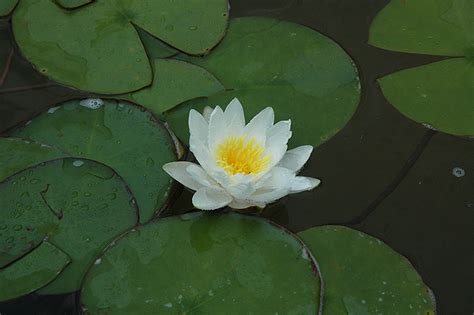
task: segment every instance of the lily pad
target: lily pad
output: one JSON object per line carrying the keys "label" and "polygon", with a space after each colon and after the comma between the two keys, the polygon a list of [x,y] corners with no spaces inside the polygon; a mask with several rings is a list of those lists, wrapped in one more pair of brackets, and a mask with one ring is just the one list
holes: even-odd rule
{"label": "lily pad", "polygon": [[422,0],[416,1],[392,0],[375,18],[370,29],[369,43],[380,48],[404,52],[452,56],[462,56],[462,58],[447,60],[398,72],[379,79],[383,93],[392,105],[409,118],[444,132],[456,135],[474,135],[474,107],[472,103],[474,96],[474,2],[470,0]]}
{"label": "lily pad", "polygon": [[81,293],[81,302],[90,314],[108,313],[113,314],[227,314],[260,314],[264,309],[267,314],[317,314],[319,308],[320,282],[313,259],[302,243],[288,232],[263,219],[235,214],[210,214],[196,213],[181,216],[165,218],[130,232],[108,249],[86,275]]}
{"label": "lily pad", "polygon": [[361,232],[341,226],[323,226],[309,229],[298,234],[314,253],[318,260],[325,285],[324,300],[324,309],[327,314],[355,314],[359,315],[378,314],[401,314],[405,315],[418,314],[435,314],[435,303],[431,292],[407,259],[395,252],[388,246],[379,240]]}
{"label": "lily pad", "polygon": [[134,24],[147,31],[171,46],[191,54],[204,54],[220,41],[225,32],[228,18],[228,0],[208,0],[171,2],[167,0],[127,1],[123,0],[105,1],[97,1],[72,11],[62,9],[52,1],[34,0],[22,0],[13,14],[13,30],[17,44],[25,57],[41,72],[54,80],[66,85],[102,94],[117,94],[137,90],[150,84],[152,80],[152,69]]}
{"label": "lily pad", "polygon": [[0,17],[3,16],[9,15],[14,9],[16,6],[18,2],[18,0],[2,0],[0,3]]}
{"label": "lily pad", "polygon": [[204,69],[198,66],[183,61],[168,59],[158,59],[153,62],[154,70],[159,69],[159,71],[155,71],[153,82],[151,86],[130,94],[118,97],[133,101],[149,109],[158,114],[170,109],[183,102],[195,98],[211,95],[225,89],[214,76]]}
{"label": "lily pad", "polygon": [[54,0],[55,2],[63,8],[66,9],[73,9],[81,7],[88,4],[92,3],[95,0]]}
{"label": "lily pad", "polygon": [[[78,289],[82,278],[88,267],[106,244],[112,239],[134,226],[138,219],[138,212],[133,197],[122,179],[110,168],[94,161],[72,158],[49,161],[27,169],[8,178],[0,184],[0,257],[4,263],[10,263],[26,254],[45,239],[71,257],[71,264],[50,284],[40,291],[46,294],[54,294],[72,292]],[[51,264],[52,257],[43,257]]]}
{"label": "lily pad", "polygon": [[0,138],[0,181],[11,175],[12,175],[24,169],[48,160],[50,160],[67,156],[57,149],[43,144],[18,138]]}
{"label": "lily pad", "polygon": [[474,49],[474,2],[470,0],[419,0],[415,1],[399,0],[392,0],[374,19],[370,28],[369,43],[377,47],[385,49],[404,52],[448,56],[465,56],[467,51]]}
{"label": "lily pad", "polygon": [[60,273],[70,262],[69,257],[63,252],[49,242],[44,241],[36,248],[31,251],[27,255],[6,268],[0,270],[0,301],[3,301],[26,295],[33,292],[47,284],[56,278]]}
{"label": "lily pad", "polygon": [[142,108],[130,103],[112,100],[88,99],[68,101],[53,108],[33,119],[31,123],[12,131],[12,135],[41,142],[57,148],[71,156],[86,158],[99,161],[111,167],[124,178],[137,199],[140,210],[140,222],[147,222],[161,210],[167,201],[173,182],[171,178],[162,170],[162,165],[177,159],[175,147],[168,131],[151,113]]}
{"label": "lily pad", "polygon": [[263,17],[246,17],[231,20],[227,35],[211,54],[203,58],[178,55],[177,58],[194,63],[208,70],[223,84],[227,91],[207,98],[186,103],[169,112],[167,116],[172,128],[183,141],[188,140],[187,119],[182,120],[182,114],[188,112],[191,107],[201,110],[207,105],[212,106],[218,105],[225,106],[234,97],[238,97],[248,115],[254,115],[265,107],[273,106],[278,119],[292,119],[294,132],[293,145],[308,144],[319,145],[338,132],[348,121],[356,110],[360,96],[360,86],[357,71],[351,59],[340,46],[325,36],[309,28],[292,23]]}
{"label": "lily pad", "polygon": [[380,85],[384,95],[390,103],[396,107],[402,114],[420,123],[427,124],[434,128],[453,135],[474,135],[474,65],[464,58],[455,58],[397,72],[379,79]]}
{"label": "lily pad", "polygon": [[147,54],[150,60],[161,58],[166,58],[178,54],[178,51],[160,40],[137,26],[137,31],[144,46]]}

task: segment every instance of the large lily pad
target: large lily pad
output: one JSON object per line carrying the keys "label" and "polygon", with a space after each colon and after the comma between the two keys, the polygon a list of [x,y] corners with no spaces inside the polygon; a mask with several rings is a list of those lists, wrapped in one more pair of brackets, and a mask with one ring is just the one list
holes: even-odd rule
{"label": "large lily pad", "polygon": [[387,100],[397,108],[401,113],[418,122],[430,125],[435,128],[444,132],[456,135],[474,135],[474,65],[464,58],[458,58],[438,62],[415,68],[400,71],[384,77],[378,81]]}
{"label": "large lily pad", "polygon": [[465,56],[468,49],[474,48],[474,2],[470,0],[419,0],[415,1],[399,0],[392,0],[374,19],[370,29],[369,44],[385,49],[404,52],[448,56]]}
{"label": "large lily pad", "polygon": [[151,83],[152,71],[149,61],[134,24],[152,34],[171,46],[191,54],[204,54],[220,41],[225,32],[228,15],[228,0],[208,0],[171,2],[166,0],[126,1],[127,0],[97,1],[72,11],[64,10],[52,1],[34,0],[21,0],[13,15],[13,29],[16,41],[25,57],[37,67],[42,73],[63,84],[85,90],[105,94],[123,93],[139,89]]}
{"label": "large lily pad", "polygon": [[0,181],[11,175],[31,166],[38,164],[45,161],[55,159],[66,155],[57,149],[49,146],[32,141],[16,138],[0,138]]}
{"label": "large lily pad", "polygon": [[317,314],[319,306],[320,282],[311,256],[302,243],[286,231],[262,219],[234,214],[198,214],[166,218],[139,228],[123,237],[101,257],[88,273],[84,281],[81,296],[81,301],[90,314],[217,314],[261,314],[263,310],[269,314]]}
{"label": "large lily pad", "polygon": [[267,106],[273,106],[278,120],[292,118],[294,134],[293,141],[294,145],[305,144],[317,145],[327,140],[341,129],[351,117],[358,105],[360,94],[360,86],[356,68],[351,59],[336,43],[316,31],[300,25],[268,18],[256,17],[232,19],[227,34],[220,45],[216,47],[209,56],[202,58],[179,55],[178,58],[191,62],[203,67],[213,74],[225,87],[228,91],[200,100],[184,104],[169,113],[167,117],[173,130],[185,141],[188,137],[186,125],[187,120],[182,117],[191,107],[201,110],[207,105],[213,106],[218,105],[225,106],[235,96],[242,102],[248,118]]}
{"label": "large lily pad", "polygon": [[57,148],[71,156],[82,157],[99,161],[111,167],[124,178],[137,199],[140,210],[140,221],[145,222],[151,219],[165,205],[172,186],[173,181],[162,169],[163,164],[176,160],[175,146],[167,130],[153,115],[142,108],[126,102],[120,102],[112,100],[89,99],[69,101],[47,111],[37,117],[29,124],[13,131],[12,135],[35,140]]}
{"label": "large lily pad", "polygon": [[[71,264],[50,284],[43,289],[42,293],[53,294],[77,291],[85,271],[105,245],[113,238],[135,225],[138,219],[138,212],[133,197],[122,179],[111,169],[101,164],[89,160],[75,159],[61,159],[42,163],[11,176],[0,184],[0,258],[3,262],[16,264],[15,260],[29,252],[46,238],[52,244],[70,256]],[[48,262],[55,257],[44,257]]]}
{"label": "large lily pad", "polygon": [[456,135],[474,135],[474,108],[473,104],[474,94],[474,2],[470,0],[422,0],[416,1],[392,0],[377,16],[371,25],[369,43],[381,48],[404,52],[463,57],[401,71],[380,79],[380,83],[385,96],[401,113],[414,120],[431,126],[444,132]]}
{"label": "large lily pad", "polygon": [[28,253],[28,255],[3,269],[0,269],[0,301],[4,301],[25,295],[37,290],[55,279],[59,274],[70,262],[69,257],[63,252],[49,242],[43,241],[39,246]]}
{"label": "large lily pad", "polygon": [[158,59],[153,62],[155,70],[159,69],[159,71],[155,71],[153,82],[151,86],[130,94],[119,97],[133,101],[149,109],[158,114],[170,109],[185,101],[199,97],[208,96],[225,89],[214,76],[204,69],[198,66],[183,61],[168,59]]}
{"label": "large lily pad", "polygon": [[324,300],[324,309],[327,314],[355,314],[359,315],[378,314],[398,314],[408,315],[415,314],[422,315],[435,313],[435,302],[429,289],[407,259],[395,252],[381,241],[361,232],[341,226],[323,226],[309,229],[298,234],[314,253],[318,260],[325,285]]}

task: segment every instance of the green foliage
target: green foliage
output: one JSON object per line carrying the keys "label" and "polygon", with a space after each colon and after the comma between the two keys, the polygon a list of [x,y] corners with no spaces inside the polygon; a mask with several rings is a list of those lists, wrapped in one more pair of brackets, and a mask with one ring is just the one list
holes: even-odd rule
{"label": "green foliage", "polygon": [[165,218],[132,231],[116,242],[114,246],[110,247],[86,275],[81,294],[81,301],[90,314],[101,314],[103,309],[112,314],[224,314],[230,312],[234,314],[258,314],[263,312],[270,314],[317,314],[320,284],[318,276],[314,271],[314,263],[303,244],[288,232],[263,219],[234,214],[205,214],[201,212],[178,217]]}
{"label": "green foliage", "polygon": [[80,157],[99,161],[111,167],[123,177],[136,197],[140,211],[140,222],[147,222],[161,210],[165,204],[171,191],[172,180],[162,169],[163,164],[176,160],[176,148],[167,130],[153,115],[142,108],[129,103],[110,100],[89,99],[70,101],[53,108],[35,118],[27,125],[12,131],[11,135],[31,139],[57,148],[71,156]]}
{"label": "green foliage", "polygon": [[188,142],[187,117],[190,107],[201,111],[206,105],[213,106],[217,105],[226,106],[232,98],[237,97],[242,103],[247,115],[253,116],[268,105],[273,107],[278,119],[292,119],[294,135],[292,141],[293,145],[311,144],[316,146],[324,142],[339,131],[352,116],[358,105],[360,94],[360,86],[357,71],[351,59],[335,42],[315,31],[297,24],[260,17],[249,17],[232,19],[226,36],[222,42],[211,54],[203,58],[187,56],[181,53],[177,58],[191,62],[206,69],[218,79],[226,89],[205,99],[194,100],[182,105],[166,114],[166,118],[181,140]]}
{"label": "green foliage", "polygon": [[328,314],[349,314],[353,315],[384,314],[409,314],[435,314],[435,303],[430,290],[424,283],[408,260],[395,252],[381,241],[366,234],[341,226],[324,226],[309,229],[298,234],[308,246],[315,255],[320,267],[325,286],[324,299],[324,311]]}

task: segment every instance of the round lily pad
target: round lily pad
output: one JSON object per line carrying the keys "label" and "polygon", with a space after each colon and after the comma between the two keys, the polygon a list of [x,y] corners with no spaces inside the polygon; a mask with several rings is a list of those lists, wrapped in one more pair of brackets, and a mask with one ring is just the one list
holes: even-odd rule
{"label": "round lily pad", "polygon": [[66,156],[66,155],[57,149],[37,142],[16,138],[0,138],[0,181],[11,175],[12,175],[24,169],[42,162]]}
{"label": "round lily pad", "polygon": [[158,114],[170,109],[183,102],[195,98],[211,95],[225,89],[214,76],[204,69],[198,66],[183,61],[168,59],[158,59],[153,61],[154,69],[159,69],[159,71],[155,71],[153,82],[151,86],[130,94],[118,97],[133,101],[149,109]]}
{"label": "round lily pad", "polygon": [[0,3],[0,17],[3,16],[9,15],[14,9],[16,6],[18,2],[18,0],[2,0]]}
{"label": "round lily pad", "polygon": [[306,144],[319,145],[338,132],[348,121],[356,110],[360,96],[360,87],[357,70],[351,59],[340,46],[330,39],[316,31],[297,24],[263,17],[246,17],[231,20],[226,37],[209,55],[203,58],[187,56],[183,54],[175,57],[191,62],[208,70],[223,84],[227,91],[207,98],[186,103],[169,112],[167,116],[171,127],[183,141],[188,141],[187,120],[182,118],[183,114],[187,114],[191,107],[201,111],[206,105],[213,106],[217,105],[224,106],[233,98],[237,96],[242,103],[248,119],[266,107],[271,106],[275,109],[276,119],[292,119],[293,135],[292,142],[296,145]]}
{"label": "round lily pad", "polygon": [[436,129],[450,134],[463,136],[474,135],[474,65],[464,58],[455,58],[397,72],[379,79],[380,86],[386,99],[403,114],[412,119]]}
{"label": "round lily pad", "polygon": [[0,269],[0,301],[3,301],[26,295],[33,292],[47,284],[57,277],[62,270],[70,263],[69,257],[63,252],[49,242],[45,241],[30,252],[24,257],[3,269]]}
{"label": "round lily pad", "polygon": [[228,0],[171,1],[167,0],[154,0],[132,1],[121,0],[107,1],[97,1],[71,11],[63,9],[52,1],[34,0],[22,0],[13,14],[13,30],[16,41],[25,57],[42,73],[63,84],[84,90],[104,94],[117,94],[137,90],[150,84],[152,80],[152,69],[136,29],[136,25],[173,47],[191,54],[204,54],[220,41],[225,32],[228,16]]}
{"label": "round lily pad", "polygon": [[411,53],[452,56],[465,56],[467,51],[474,48],[474,2],[470,0],[419,0],[415,1],[399,0],[392,0],[382,11],[377,14],[370,27],[369,44],[385,49]]}
{"label": "round lily pad", "polygon": [[[134,226],[138,219],[138,211],[133,198],[124,181],[111,168],[89,160],[72,158],[51,161],[34,166],[12,176],[0,183],[0,259],[4,262],[16,264],[15,260],[29,252],[46,238],[52,244],[71,257],[71,264],[50,284],[40,291],[46,294],[54,294],[70,292],[77,290],[85,271],[106,244],[112,239]],[[43,257],[49,262],[52,257]]]}
{"label": "round lily pad", "polygon": [[91,3],[95,0],[54,0],[55,2],[63,8],[66,9],[75,9]]}
{"label": "round lily pad", "polygon": [[302,243],[288,232],[263,219],[235,214],[210,214],[197,213],[178,217],[169,217],[141,227],[127,234],[106,251],[86,275],[81,293],[81,301],[89,314],[198,314],[261,314],[263,309],[267,314],[317,314],[319,307],[320,283],[313,259]]}
{"label": "round lily pad", "polygon": [[324,299],[324,311],[328,314],[355,314],[359,315],[378,314],[398,314],[402,315],[420,314],[435,314],[435,304],[432,293],[407,259],[397,253],[381,241],[364,233],[341,226],[323,226],[309,229],[298,234],[315,255],[318,260],[325,286]]}
{"label": "round lily pad", "polygon": [[162,170],[162,165],[177,159],[175,146],[166,128],[149,112],[142,108],[127,102],[111,100],[91,99],[69,101],[52,108],[35,118],[27,125],[12,131],[12,135],[35,140],[57,148],[71,156],[86,158],[99,161],[111,167],[124,178],[137,199],[140,210],[140,222],[147,222],[161,210],[167,201],[174,181]]}

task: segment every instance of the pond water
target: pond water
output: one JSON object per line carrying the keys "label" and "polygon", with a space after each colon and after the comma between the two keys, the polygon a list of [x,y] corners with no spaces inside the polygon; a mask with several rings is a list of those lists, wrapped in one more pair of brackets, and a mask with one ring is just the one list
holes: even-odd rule
{"label": "pond water", "polygon": [[[403,116],[385,99],[376,80],[381,77],[399,70],[426,64],[447,58],[426,55],[402,53],[379,49],[368,44],[368,31],[373,18],[390,0],[239,0],[231,2],[231,16],[268,16],[304,25],[318,31],[334,40],[352,57],[358,67],[362,90],[360,105],[349,123],[329,141],[316,148],[302,174],[320,178],[323,184],[314,191],[288,196],[265,209],[264,216],[296,232],[315,226],[331,224],[345,225],[375,236],[409,259],[435,295],[439,314],[472,314],[474,309],[472,293],[472,215],[474,208],[474,139],[453,136],[427,128]],[[69,99],[90,96],[82,92],[58,85],[32,70],[30,64],[16,51],[10,55],[9,45],[10,37],[10,21],[0,21],[0,55],[8,59],[10,69],[4,77],[0,72],[0,131],[4,131],[50,106]],[[53,296],[28,296],[0,304],[0,315],[28,314],[74,314],[78,312],[76,294]],[[191,202],[192,192],[181,190],[172,212],[167,211],[166,215],[183,213],[193,209]],[[456,95],[451,98],[456,103]]]}

